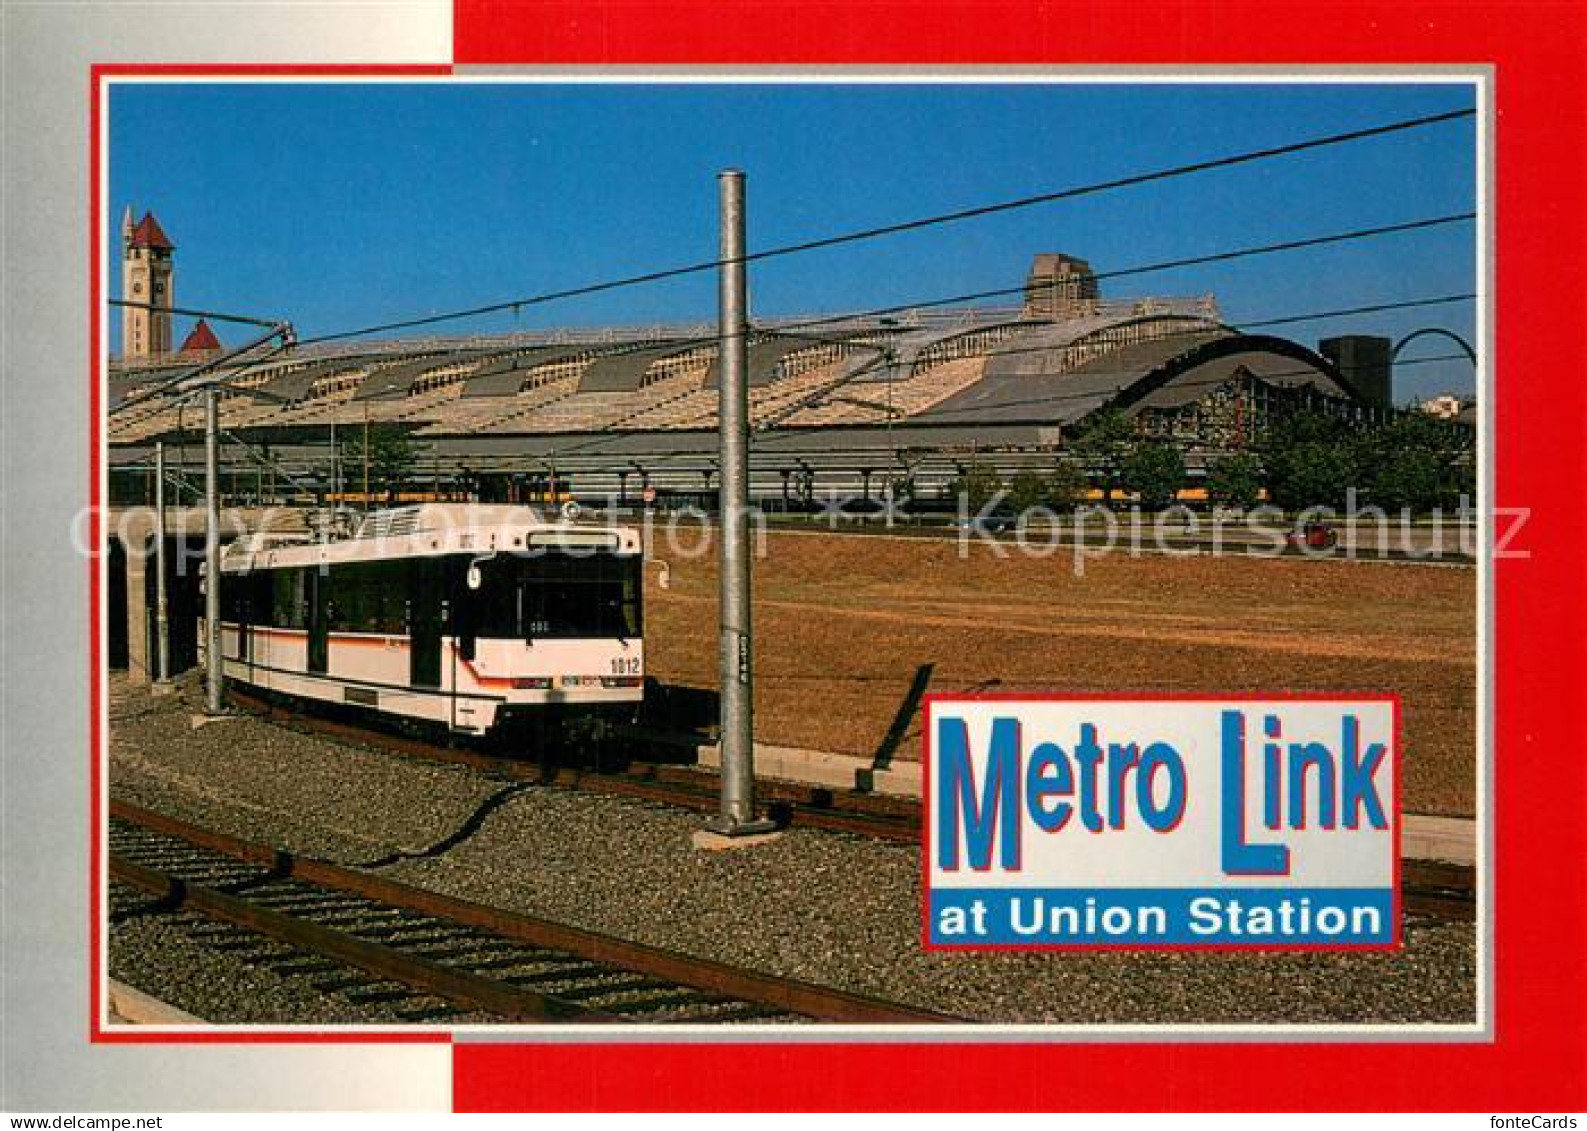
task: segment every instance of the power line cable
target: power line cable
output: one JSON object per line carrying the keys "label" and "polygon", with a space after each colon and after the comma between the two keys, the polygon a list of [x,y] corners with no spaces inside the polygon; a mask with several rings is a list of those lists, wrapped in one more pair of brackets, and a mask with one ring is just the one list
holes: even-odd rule
{"label": "power line cable", "polygon": [[[1174,259],[1097,273],[1093,276],[1097,281],[1129,277],[1193,266],[1419,231],[1475,219],[1474,211],[1332,233]],[[751,327],[750,333],[794,335],[803,330],[915,310],[953,305],[982,299],[1025,293],[1026,287],[1021,285],[899,304],[786,324]],[[285,348],[284,344],[227,376],[229,382],[269,362]],[[676,345],[680,347],[705,343],[712,339],[689,337],[672,340],[662,339],[649,344],[659,346]],[[141,396],[118,405],[111,413],[116,415],[147,397]],[[1396,308],[1392,305],[1337,312],[1346,314]],[[118,431],[146,417],[123,422]],[[144,391],[149,395],[158,395],[159,388]],[[1296,317],[1297,322],[1315,317],[1307,315]],[[1254,323],[1254,325],[1275,325],[1279,322]],[[166,383],[175,384],[190,374]]]}
{"label": "power line cable", "polygon": [[[1325,320],[1337,317],[1426,307],[1474,300],[1477,296],[1471,292],[1389,302],[1351,308],[1325,310],[1262,320],[1242,320],[1220,324],[1232,330],[1242,331],[1254,328]],[[976,352],[974,356],[988,358],[1050,352],[1083,343],[1083,337],[1066,343],[991,349]],[[1182,334],[1192,334],[1205,331],[1186,329]],[[1047,324],[1034,321],[1030,326],[1034,328]],[[1105,332],[1109,327],[1102,327],[1097,333]]]}
{"label": "power line cable", "polygon": [[391,321],[302,339],[304,345],[388,332],[525,308],[714,270],[731,262],[750,263],[889,236],[1147,184],[1385,136],[1473,117],[1476,108],[1463,108],[1174,166],[1082,185],[774,247],[727,260],[719,258],[425,316]]}
{"label": "power line cable", "polygon": [[[715,459],[714,451],[692,448],[673,448],[644,453],[645,458],[655,460],[670,460],[701,455]],[[557,447],[557,459],[574,456],[597,443],[610,442],[632,433],[616,431],[589,437],[588,445]],[[1396,361],[1395,368],[1455,361],[1469,361],[1464,353],[1451,353]],[[1066,403],[1095,397],[1095,392],[1067,393],[1010,403],[1018,405]],[[764,435],[786,436],[821,431],[817,426],[784,426],[768,430]],[[1266,377],[1305,376],[1315,371],[1308,368],[1269,372]],[[275,468],[284,475],[289,456],[285,447],[277,449]],[[147,466],[141,463],[117,464],[116,470],[147,470]],[[294,446],[316,451],[324,446],[310,441],[302,441]],[[227,429],[227,434],[235,443],[246,443]],[[177,475],[184,464],[179,463],[168,473]],[[947,421],[942,423],[949,426],[963,426],[958,422]],[[317,461],[299,461],[300,466],[306,462],[311,464]],[[1125,376],[1127,371],[1120,370],[1120,377]],[[454,452],[449,458],[458,458]]]}
{"label": "power line cable", "polygon": [[[1433,306],[1473,300],[1479,296],[1470,292],[1319,311],[1227,324],[1233,330],[1293,324],[1368,313],[1376,313]],[[279,345],[262,357],[249,360],[234,374],[227,374],[225,380],[227,387],[242,395],[252,396],[257,390],[234,387],[231,383],[247,372],[269,363],[272,358],[288,347]],[[1069,345],[1078,344],[1078,340],[1064,345],[1040,345],[988,350],[976,355],[988,360],[995,357],[1047,352]],[[117,421],[111,432],[120,432],[154,417],[171,407],[171,402],[166,401],[150,411],[131,419]],[[1241,254],[1255,253],[1261,249],[1243,249],[1237,252],[1217,253],[1217,258],[1228,258]],[[689,345],[700,345],[709,339],[688,338],[679,340],[674,344]],[[1294,243],[1314,243],[1320,241],[1333,241],[1341,236],[1319,237]],[[1373,232],[1403,230],[1407,225],[1394,225],[1386,229],[1365,229],[1360,231]],[[1120,269],[1122,272],[1139,273],[1153,268],[1149,267]],[[167,384],[189,379],[195,373],[185,373]],[[118,413],[135,401],[120,405],[113,413]],[[630,419],[650,409],[646,409],[621,419]],[[1411,224],[1425,226],[1426,221],[1416,221]],[[177,397],[178,402],[187,399],[187,395]],[[1032,327],[1041,326],[1045,323],[1033,322]],[[750,333],[764,332],[752,327]],[[189,394],[202,390],[188,390]],[[844,387],[847,382],[832,389]],[[866,369],[877,367],[874,363]]]}
{"label": "power line cable", "polygon": [[268,332],[236,348],[204,362],[189,370],[164,379],[157,380],[155,384],[140,390],[122,402],[114,411],[119,412],[155,397],[159,397],[193,379],[232,363],[278,337],[283,339],[263,356],[266,360],[289,348],[293,342],[290,323],[281,322],[272,324]]}
{"label": "power line cable", "polygon": [[109,305],[116,307],[148,310],[212,320],[274,328],[280,325],[278,321],[192,308],[177,307],[149,302],[113,298],[107,300]]}
{"label": "power line cable", "polygon": [[[1314,237],[1309,237],[1093,273],[1092,278],[1098,281],[1143,275],[1191,266],[1392,235],[1474,220],[1477,213],[1465,212],[1376,227],[1356,229]],[[989,298],[1025,294],[1028,286],[1022,285],[992,289],[829,316],[783,325],[762,324],[760,328],[769,333],[780,333],[937,307],[957,305]]]}
{"label": "power line cable", "polygon": [[1344,316],[1400,310],[1475,300],[1479,296],[1474,293],[1459,293],[1424,299],[1399,301],[1318,312],[1302,315],[1274,318],[1257,321],[1243,321],[1237,324],[1240,328],[1266,327],[1310,321],[1315,321]]}

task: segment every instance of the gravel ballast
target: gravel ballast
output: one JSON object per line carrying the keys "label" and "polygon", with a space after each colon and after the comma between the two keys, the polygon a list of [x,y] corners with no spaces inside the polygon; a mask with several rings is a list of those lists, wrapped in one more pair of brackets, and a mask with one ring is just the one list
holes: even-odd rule
{"label": "gravel ballast", "polygon": [[[1361,1024],[1470,1022],[1474,1019],[1477,963],[1473,925],[1412,919],[1403,952],[1383,954],[926,954],[920,947],[920,880],[918,848],[797,827],[754,849],[702,852],[690,842],[702,816],[646,802],[497,782],[474,770],[426,763],[301,733],[246,716],[192,727],[199,700],[191,683],[162,698],[115,680],[112,685],[111,795],[246,838],[350,866],[398,856],[378,874],[459,897],[755,969],[991,1022]],[[214,1020],[330,1020],[325,1003],[284,1004],[281,987],[262,986],[257,1015],[237,1004],[217,1016],[177,992],[186,977],[219,978],[211,963],[173,939],[168,957],[122,961],[121,950],[158,951],[166,939],[158,919],[112,931],[112,973],[145,991]],[[473,820],[477,829],[439,851],[435,850]]]}
{"label": "gravel ballast", "polygon": [[[139,913],[150,902],[145,894],[112,884],[111,908],[123,915],[112,926],[109,976],[159,997],[165,1003],[210,1023],[346,1025],[411,1023],[410,1017],[393,1005],[378,1001],[363,1001],[315,987],[316,977],[286,975],[273,968],[304,957],[286,946],[239,928],[225,934],[246,947],[246,957],[194,937],[215,923],[196,913],[156,915]],[[440,1001],[405,992],[398,999],[407,1010],[421,1003],[434,1015],[469,1018]],[[366,995],[387,987],[393,994],[406,989],[343,967],[336,976],[352,976],[358,983],[356,992]]]}

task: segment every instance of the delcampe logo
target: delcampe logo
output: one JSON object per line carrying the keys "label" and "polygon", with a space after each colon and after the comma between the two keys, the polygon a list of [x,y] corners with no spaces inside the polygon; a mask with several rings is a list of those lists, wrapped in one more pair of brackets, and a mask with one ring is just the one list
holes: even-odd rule
{"label": "delcampe logo", "polygon": [[927,949],[1114,947],[1135,948],[1390,948],[1400,943],[1399,908],[1398,703],[1391,697],[1272,696],[1159,698],[929,697],[925,705],[925,859],[924,936]]}

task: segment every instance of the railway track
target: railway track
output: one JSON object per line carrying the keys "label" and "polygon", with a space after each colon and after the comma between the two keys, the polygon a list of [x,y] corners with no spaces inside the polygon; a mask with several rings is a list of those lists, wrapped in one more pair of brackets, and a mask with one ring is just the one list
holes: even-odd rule
{"label": "railway track", "polygon": [[[234,702],[266,718],[315,733],[416,758],[468,766],[496,777],[594,793],[634,797],[703,812],[715,812],[719,803],[720,778],[714,771],[685,766],[642,763],[605,771],[552,766],[472,749],[445,747],[425,740],[291,710],[234,689],[227,689]],[[904,843],[919,843],[922,820],[918,800],[762,779],[756,782],[757,794],[780,824],[815,828]],[[1470,865],[1408,859],[1401,861],[1402,903],[1406,913],[1447,920],[1473,921],[1476,913],[1475,872]]]}
{"label": "railway track", "polygon": [[1402,902],[1404,910],[1410,914],[1455,921],[1474,921],[1476,916],[1475,870],[1472,866],[1435,861],[1406,859],[1401,861]]}
{"label": "railway track", "polygon": [[286,945],[291,971],[312,973],[325,984],[388,1000],[413,998],[412,1017],[443,1022],[464,1019],[544,1023],[776,1023],[808,1021],[889,1025],[958,1022],[962,1018],[734,967],[458,899],[327,862],[303,858],[119,801],[111,801],[109,878],[150,897],[135,912],[193,911],[214,922],[221,936],[241,930]]}
{"label": "railway track", "polygon": [[[235,688],[226,689],[231,702],[270,721],[312,733],[415,758],[470,767],[504,780],[521,781],[594,793],[633,797],[703,812],[714,812],[719,806],[720,778],[715,772],[686,766],[641,763],[610,770],[586,770],[494,754],[478,749],[445,746],[419,738],[294,710]],[[769,805],[772,816],[782,824],[816,828],[899,842],[918,842],[920,824],[919,803],[910,799],[761,779],[756,782],[757,797]]]}

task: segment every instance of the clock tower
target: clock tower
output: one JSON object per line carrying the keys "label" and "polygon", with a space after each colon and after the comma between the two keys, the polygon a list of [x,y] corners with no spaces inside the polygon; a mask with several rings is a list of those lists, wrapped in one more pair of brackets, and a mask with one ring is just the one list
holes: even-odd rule
{"label": "clock tower", "polygon": [[159,357],[172,352],[172,316],[170,309],[174,303],[174,247],[151,212],[146,212],[141,221],[134,225],[132,209],[128,207],[124,213],[122,229],[123,249],[123,299],[128,302],[149,304],[156,309],[134,306],[123,307],[122,357],[127,360]]}

